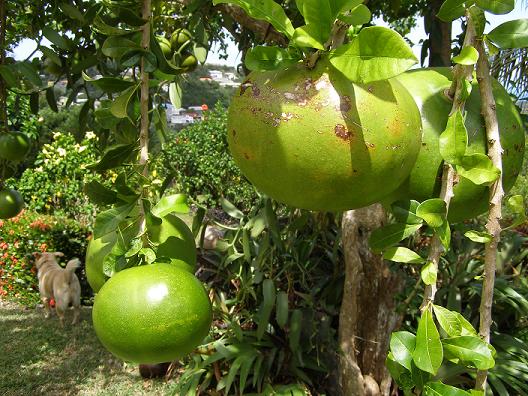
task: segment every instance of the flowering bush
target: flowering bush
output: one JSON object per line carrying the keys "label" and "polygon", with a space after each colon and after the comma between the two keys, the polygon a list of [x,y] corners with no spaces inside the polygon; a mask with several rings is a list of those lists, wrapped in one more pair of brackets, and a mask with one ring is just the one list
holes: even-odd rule
{"label": "flowering bush", "polygon": [[[19,216],[8,220],[0,220],[0,298],[14,299],[26,305],[33,305],[39,301],[37,271],[34,265],[33,253],[39,251],[62,251],[67,259],[75,257],[83,258],[88,240],[89,232],[87,228],[80,225],[75,221],[65,218],[46,215],[40,215],[33,212],[23,211]],[[82,293],[84,299],[89,299],[91,295],[90,288],[87,286],[83,270],[80,274]]]}
{"label": "flowering bush", "polygon": [[19,180],[10,179],[7,184],[16,189],[21,193],[29,210],[41,213],[63,215],[74,218],[87,224],[92,223],[97,208],[82,191],[85,183],[95,179],[101,180],[100,176],[86,169],[86,165],[95,162],[97,155],[95,134],[88,132],[82,143],[77,143],[72,135],[55,132],[52,143],[43,146],[32,167],[25,170]]}

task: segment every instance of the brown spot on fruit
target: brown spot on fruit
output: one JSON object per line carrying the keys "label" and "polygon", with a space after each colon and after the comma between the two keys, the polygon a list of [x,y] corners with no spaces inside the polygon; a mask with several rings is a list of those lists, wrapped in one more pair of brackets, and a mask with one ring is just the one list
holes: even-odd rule
{"label": "brown spot on fruit", "polygon": [[258,87],[254,86],[253,88],[252,86],[253,97],[257,97],[260,96],[260,89]]}
{"label": "brown spot on fruit", "polygon": [[235,137],[236,137],[236,132],[233,128],[232,132],[232,136]]}
{"label": "brown spot on fruit", "polygon": [[347,141],[350,139],[350,135],[347,129],[344,125],[340,124],[337,124],[334,129],[334,132],[337,137],[343,140]]}
{"label": "brown spot on fruit", "polygon": [[250,156],[246,153],[244,152],[243,154],[245,159],[248,160],[250,159]]}
{"label": "brown spot on fruit", "polygon": [[351,109],[352,108],[350,96],[345,95],[341,97],[340,107],[340,111],[345,112],[349,112]]}

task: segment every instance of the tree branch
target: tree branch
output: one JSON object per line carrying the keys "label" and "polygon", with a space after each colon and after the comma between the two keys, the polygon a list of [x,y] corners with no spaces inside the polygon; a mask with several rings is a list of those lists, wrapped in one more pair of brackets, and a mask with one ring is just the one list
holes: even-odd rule
{"label": "tree branch", "polygon": [[[465,101],[462,94],[463,86],[462,81],[465,79],[471,81],[474,67],[470,66],[456,65],[453,74],[453,81],[448,95],[453,98],[451,114],[459,110],[463,112],[465,105]],[[444,162],[443,169],[440,197],[446,204],[447,212],[449,209],[450,201],[454,195],[453,191],[455,172],[453,168],[450,164]],[[444,250],[442,243],[436,231],[433,236],[427,261],[432,263],[437,273],[440,258]],[[466,12],[467,24],[463,47],[474,45],[476,37],[474,25],[468,12]],[[437,289],[436,283],[425,287],[423,300],[421,309],[424,309],[430,302],[434,302]]]}
{"label": "tree branch", "polygon": [[[485,121],[488,147],[488,154],[494,166],[501,171],[501,175],[490,187],[488,220],[486,226],[487,231],[492,237],[491,242],[487,243],[485,249],[484,278],[481,297],[479,333],[484,340],[489,343],[490,339],[490,330],[492,322],[492,309],[496,267],[497,247],[500,240],[501,227],[500,222],[502,215],[502,201],[504,194],[502,183],[502,151],[497,117],[495,100],[493,96],[489,62],[481,39],[475,44],[479,54],[477,65],[477,78],[479,85],[481,100],[481,111]],[[479,370],[477,373],[475,389],[485,391],[487,378],[487,370]]]}
{"label": "tree branch", "polygon": [[[6,0],[0,0],[0,65],[5,65],[5,58],[6,48],[5,44],[7,16],[6,13]],[[8,126],[7,119],[7,88],[5,80],[0,75],[0,128],[7,130]]]}

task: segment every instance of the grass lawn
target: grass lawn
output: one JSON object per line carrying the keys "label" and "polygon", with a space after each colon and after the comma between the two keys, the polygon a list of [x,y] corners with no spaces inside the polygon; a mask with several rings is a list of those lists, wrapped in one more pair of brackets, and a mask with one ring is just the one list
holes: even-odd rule
{"label": "grass lawn", "polygon": [[[163,395],[172,394],[171,390],[174,386],[174,382],[161,380],[144,380],[140,377],[137,367],[122,362],[105,350],[96,337],[91,320],[91,308],[82,307],[81,322],[75,326],[68,324],[62,329],[56,316],[44,320],[43,312],[38,309],[28,309],[0,300],[0,395]],[[66,319],[71,320],[71,311]]]}

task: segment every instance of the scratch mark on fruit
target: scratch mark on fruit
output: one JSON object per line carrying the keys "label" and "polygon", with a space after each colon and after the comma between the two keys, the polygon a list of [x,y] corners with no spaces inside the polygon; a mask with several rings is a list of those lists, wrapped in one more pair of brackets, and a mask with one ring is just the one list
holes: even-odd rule
{"label": "scratch mark on fruit", "polygon": [[365,142],[365,146],[367,146],[369,148],[373,149],[375,148],[375,144],[367,142]]}
{"label": "scratch mark on fruit", "polygon": [[253,97],[257,97],[260,96],[260,89],[258,87],[254,86],[252,90],[253,94]]}
{"label": "scratch mark on fruit", "polygon": [[349,131],[347,129],[343,124],[337,124],[334,129],[334,132],[337,137],[343,140],[348,141],[349,141],[350,137]]}

